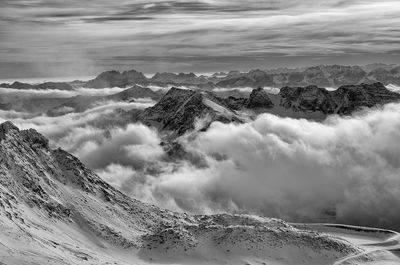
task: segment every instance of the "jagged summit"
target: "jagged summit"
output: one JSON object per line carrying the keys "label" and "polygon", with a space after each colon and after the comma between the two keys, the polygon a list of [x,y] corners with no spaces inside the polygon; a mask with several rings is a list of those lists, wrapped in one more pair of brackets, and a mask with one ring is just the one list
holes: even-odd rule
{"label": "jagged summit", "polygon": [[148,82],[147,78],[140,72],[133,70],[125,71],[121,73],[121,72],[113,70],[114,71],[108,71],[104,72],[99,75],[94,79],[88,81],[83,87],[94,88],[119,87],[126,87],[131,85],[140,84],[147,84]]}
{"label": "jagged summit", "polygon": [[0,124],[0,131],[6,133],[9,131],[19,131],[18,127],[17,127],[10,121],[6,121]]}
{"label": "jagged summit", "polygon": [[0,125],[0,140],[5,139],[6,135],[7,135],[11,132],[19,132],[19,130],[11,121],[7,121],[1,124]]}
{"label": "jagged summit", "polygon": [[225,122],[240,121],[240,119],[234,110],[226,104],[224,100],[221,99],[209,92],[180,89],[173,87],[164,95],[156,105],[145,110],[144,110],[139,119],[147,124],[155,126],[160,129],[165,130],[175,131],[177,135],[181,135],[186,132],[194,129],[196,121],[203,118],[206,118],[206,123],[200,127],[207,127],[211,122],[216,120]]}
{"label": "jagged summit", "polygon": [[248,98],[231,96],[222,98],[209,91],[183,89],[172,87],[154,106],[141,111],[129,111],[126,119],[130,122],[142,122],[147,125],[155,127],[161,132],[167,132],[172,139],[196,128],[200,130],[205,129],[214,121],[242,123],[262,113],[270,113],[284,117],[303,118],[315,120],[323,120],[330,114],[349,115],[363,108],[369,108],[382,105],[400,100],[400,94],[387,90],[383,83],[377,83],[341,86],[339,89],[331,91],[314,85],[303,87],[283,87],[278,94],[271,94],[261,87],[252,90]]}
{"label": "jagged summit", "polygon": [[296,112],[317,111],[323,113],[324,115],[335,114],[348,115],[364,107],[372,107],[398,101],[400,100],[400,94],[390,91],[380,82],[370,84],[350,85],[341,86],[337,90],[331,91],[316,86],[298,87],[285,87],[280,90],[279,96],[281,97],[280,101],[280,105]]}
{"label": "jagged summit", "polygon": [[273,103],[269,97],[268,94],[263,88],[259,87],[259,88],[252,90],[251,95],[250,93],[249,99],[247,104],[247,108],[269,108],[273,107],[274,104]]}

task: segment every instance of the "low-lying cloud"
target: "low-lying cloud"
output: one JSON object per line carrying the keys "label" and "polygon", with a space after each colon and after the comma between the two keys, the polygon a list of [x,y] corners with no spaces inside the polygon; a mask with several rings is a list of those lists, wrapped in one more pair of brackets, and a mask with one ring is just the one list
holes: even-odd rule
{"label": "low-lying cloud", "polygon": [[[138,102],[125,102],[103,101],[102,104],[95,106],[83,112],[73,112],[58,116],[53,116],[41,115],[32,117],[31,113],[23,112],[19,112],[12,110],[7,111],[3,110],[0,110],[0,122],[10,120],[21,129],[27,129],[31,128],[35,129],[49,138],[52,145],[55,146],[60,146],[71,152],[77,150],[73,146],[78,144],[76,139],[79,139],[79,134],[87,131],[86,128],[88,128],[89,133],[86,139],[81,143],[91,140],[93,136],[93,130],[97,133],[103,132],[104,133],[109,131],[109,123],[117,118],[115,111],[119,109],[123,110],[138,109],[143,109],[151,106],[155,103],[153,100],[139,99]],[[69,135],[73,141],[66,141]]]}
{"label": "low-lying cloud", "polygon": [[71,90],[46,89],[45,90],[31,89],[22,89],[6,88],[0,87],[0,94],[4,97],[11,97],[34,98],[66,98],[78,96],[105,96],[115,94],[121,92],[127,88],[121,88],[117,87],[109,88],[96,89],[92,88],[84,88],[80,87],[79,89]]}
{"label": "low-lying cloud", "polygon": [[82,113],[73,113],[58,117],[41,116],[27,119],[23,113],[1,111],[0,121],[10,119],[21,128],[34,128],[50,138],[53,146],[59,146],[75,154],[105,180],[130,196],[174,210],[195,213],[239,212],[260,214],[295,222],[335,222],[400,229],[400,213],[396,206],[400,204],[400,117],[400,104],[389,104],[383,107],[357,113],[350,117],[332,116],[320,123],[303,119],[282,118],[271,114],[262,114],[254,121],[244,124],[226,124],[214,122],[207,131],[180,137],[179,142],[187,154],[173,156],[160,145],[162,138],[155,130],[141,124],[129,124],[123,127],[104,126],[104,118],[116,108],[100,106]]}
{"label": "low-lying cloud", "polygon": [[[391,104],[383,108],[356,115],[350,118],[332,117],[321,123],[298,119],[282,118],[268,114],[261,115],[253,122],[241,125],[214,123],[207,132],[202,133],[192,142],[188,143],[189,147],[206,155],[210,166],[204,173],[200,180],[191,182],[190,186],[197,186],[186,195],[195,201],[204,203],[204,207],[219,209],[229,206],[240,211],[250,211],[294,221],[331,221],[383,226],[399,226],[400,216],[395,206],[400,204],[400,148],[397,144],[400,140],[400,104]],[[184,185],[176,185],[175,174],[163,176],[159,186],[174,197],[176,193],[180,196],[186,191]]]}
{"label": "low-lying cloud", "polygon": [[[187,161],[169,162],[162,159],[162,151],[156,144],[160,138],[152,131],[146,133],[146,140],[142,135],[144,129],[143,125],[136,125],[127,129],[135,142],[136,158],[127,152],[121,152],[122,158],[113,159],[103,164],[104,168],[100,171],[100,175],[114,185],[133,196],[172,209],[197,213],[230,212],[247,212],[282,218],[289,221],[302,222],[336,222],[394,228],[399,229],[400,215],[396,206],[400,204],[400,148],[397,144],[400,140],[400,104],[390,104],[381,109],[377,109],[345,118],[333,116],[321,123],[300,119],[283,118],[268,114],[260,115],[255,121],[245,124],[224,124],[217,122],[212,124],[208,131],[200,133],[195,139],[182,138],[181,143],[189,153],[202,158],[203,163],[199,164]],[[97,150],[107,149],[122,150],[127,143],[117,135],[104,146],[96,146]],[[149,171],[149,164],[155,170]],[[143,171],[143,165],[148,166]]]}

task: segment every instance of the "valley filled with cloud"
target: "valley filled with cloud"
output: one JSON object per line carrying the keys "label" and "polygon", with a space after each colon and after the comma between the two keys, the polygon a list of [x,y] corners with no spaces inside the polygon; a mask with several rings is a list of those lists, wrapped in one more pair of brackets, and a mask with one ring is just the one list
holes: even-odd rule
{"label": "valley filled with cloud", "polygon": [[[357,112],[349,116],[330,116],[322,122],[303,119],[284,118],[270,114],[261,114],[255,120],[242,124],[213,122],[206,132],[189,132],[177,139],[184,156],[176,156],[166,151],[162,144],[163,136],[155,129],[139,123],[132,123],[124,125],[113,125],[107,121],[117,108],[141,109],[155,104],[150,101],[125,103],[117,102],[102,102],[97,106],[80,113],[75,112],[53,117],[44,115],[32,116],[22,112],[1,110],[0,122],[11,119],[20,129],[33,128],[49,138],[51,146],[60,147],[75,155],[110,184],[132,197],[176,211],[195,213],[251,213],[280,218],[295,222],[336,222],[399,229],[400,214],[393,205],[399,204],[400,175],[400,150],[397,144],[400,140],[400,104],[396,103]],[[90,88],[80,92],[91,95]],[[30,91],[18,91],[23,96]],[[45,91],[46,95],[59,91]]]}

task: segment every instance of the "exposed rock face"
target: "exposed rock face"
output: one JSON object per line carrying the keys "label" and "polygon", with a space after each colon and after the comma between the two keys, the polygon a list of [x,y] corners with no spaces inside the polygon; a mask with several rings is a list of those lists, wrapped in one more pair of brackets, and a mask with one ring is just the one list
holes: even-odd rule
{"label": "exposed rock face", "polygon": [[298,87],[283,87],[278,94],[270,94],[261,88],[254,89],[248,98],[238,98],[234,97],[220,98],[211,92],[188,90],[172,88],[163,96],[157,104],[142,111],[129,111],[123,118],[131,122],[139,121],[156,128],[161,132],[170,132],[172,139],[196,128],[199,130],[208,128],[211,122],[216,121],[227,122],[243,122],[248,120],[248,109],[256,115],[260,113],[270,113],[285,117],[301,118],[321,120],[331,114],[348,115],[360,109],[373,107],[400,100],[400,94],[388,90],[380,83],[341,86],[338,90],[330,91],[316,86]]}
{"label": "exposed rock face", "polygon": [[209,123],[216,120],[225,122],[236,121],[240,121],[234,110],[229,107],[223,100],[215,96],[211,93],[180,89],[172,87],[161,99],[155,106],[145,109],[139,119],[150,125],[154,125],[158,128],[164,130],[175,131],[177,135],[181,135],[186,132],[195,128],[196,121],[203,118],[206,118],[205,124],[198,126],[203,127],[207,127]]}
{"label": "exposed rock face", "polygon": [[254,89],[251,93],[247,104],[247,108],[251,108],[249,109],[256,108],[269,108],[273,107],[274,104],[273,103],[269,97],[268,94],[264,89],[260,87],[261,88]]}
{"label": "exposed rock face", "polygon": [[225,101],[228,106],[235,110],[241,110],[247,106],[249,100],[247,99],[249,98],[238,97],[230,96],[227,98],[225,98]]}
{"label": "exposed rock face", "polygon": [[334,113],[337,107],[336,102],[332,98],[329,93],[325,88],[320,88],[316,86],[308,86],[306,87],[299,87],[295,88],[287,87],[282,88],[279,94],[281,96],[281,100],[280,105],[287,109],[290,109],[294,111],[320,111],[326,114],[330,113]]}
{"label": "exposed rock face", "polygon": [[[4,243],[0,249],[0,255],[4,264],[133,264],[157,263],[193,261],[197,264],[211,260],[218,264],[235,264],[237,256],[241,260],[250,256],[266,261],[273,257],[279,258],[282,263],[297,264],[299,254],[291,255],[293,249],[298,253],[304,253],[299,257],[307,264],[319,264],[322,258],[327,264],[347,255],[359,253],[359,249],[346,241],[325,234],[294,227],[280,220],[246,215],[238,215],[192,216],[170,212],[129,198],[106,183],[72,155],[60,149],[53,150],[49,148],[47,139],[33,130],[21,131],[9,121],[0,125],[0,237]],[[213,252],[204,251],[213,247]]]}
{"label": "exposed rock face", "polygon": [[400,100],[400,94],[390,91],[381,83],[374,83],[372,84],[348,85],[340,87],[336,90],[330,93],[335,101],[339,104],[336,113],[341,114],[350,114],[354,111],[359,109],[363,107],[372,107],[398,101]]}
{"label": "exposed rock face", "polygon": [[90,88],[95,88],[118,87],[125,87],[137,84],[147,84],[148,82],[147,78],[141,73],[134,70],[121,72],[115,71],[108,71],[102,73],[94,79],[87,82],[84,86]]}
{"label": "exposed rock face", "polygon": [[17,89],[25,89],[44,90],[48,89],[63,90],[73,90],[73,88],[70,84],[63,82],[47,82],[35,85],[24,83],[19,82],[15,82],[11,84],[0,84],[0,87],[3,87]]}
{"label": "exposed rock face", "polygon": [[375,83],[371,84],[349,85],[339,87],[337,90],[331,91],[316,86],[300,87],[295,88],[287,87],[282,88],[279,94],[281,98],[281,106],[294,111],[319,111],[325,114],[342,114],[347,115],[363,107],[371,107],[397,101],[400,100],[400,94],[392,92],[386,89],[382,83]]}

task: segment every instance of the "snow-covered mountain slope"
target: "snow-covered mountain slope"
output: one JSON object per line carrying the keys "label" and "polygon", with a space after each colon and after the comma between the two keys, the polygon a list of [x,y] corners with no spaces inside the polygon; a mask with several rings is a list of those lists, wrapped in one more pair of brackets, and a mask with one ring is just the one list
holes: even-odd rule
{"label": "snow-covered mountain slope", "polygon": [[329,234],[343,238],[354,244],[358,245],[362,250],[361,252],[354,255],[350,255],[338,260],[333,264],[338,265],[370,264],[378,265],[400,264],[400,234],[394,231],[381,229],[334,224],[294,224],[295,227],[314,230],[320,232],[329,233]]}
{"label": "snow-covered mountain slope", "polygon": [[225,214],[208,216],[193,216],[169,211],[129,198],[106,183],[85,166],[75,157],[60,149],[49,149],[48,140],[34,130],[21,131],[10,122],[4,122],[0,128],[0,262],[6,264],[161,264],[331,264],[350,255],[354,256],[362,252],[360,248],[341,238],[303,228],[297,228],[281,220],[254,216]]}

